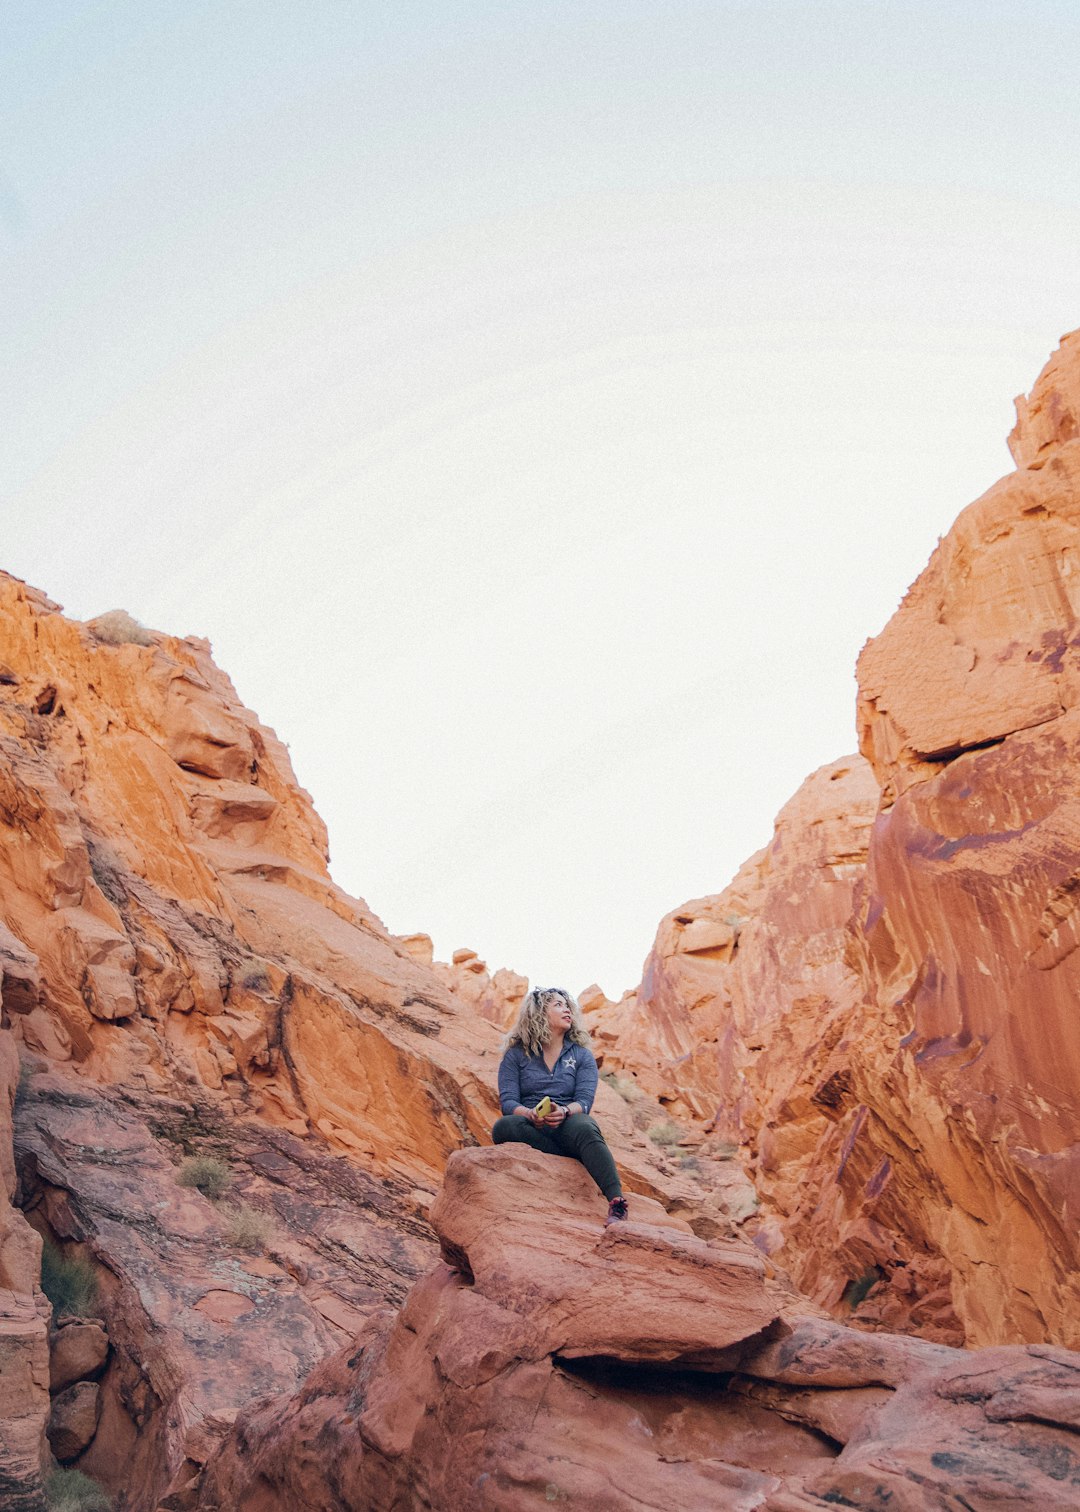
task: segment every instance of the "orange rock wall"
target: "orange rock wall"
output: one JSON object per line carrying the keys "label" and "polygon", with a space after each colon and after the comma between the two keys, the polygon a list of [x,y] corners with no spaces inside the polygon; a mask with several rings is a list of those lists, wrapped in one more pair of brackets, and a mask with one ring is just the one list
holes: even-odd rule
{"label": "orange rock wall", "polygon": [[722,894],[689,903],[663,921],[640,988],[593,1015],[608,1067],[631,1072],[677,1111],[746,1146],[765,1205],[759,1236],[809,1293],[842,1317],[974,1344],[1029,1340],[1080,1341],[1080,1039],[1075,1030],[1080,971],[1080,778],[1080,367],[1080,332],[1065,338],[1019,411],[1010,444],[1020,467],[962,513],[891,621],[860,655],[858,717],[862,761],[847,760],[812,776],[778,818],[774,838]]}
{"label": "orange rock wall", "polygon": [[1080,333],[1065,338],[1019,411],[1011,445],[1022,466],[963,512],[881,636],[867,646],[859,662],[859,720],[863,750],[874,765],[883,793],[858,923],[882,1073],[879,1107],[903,1110],[901,1138],[918,1153],[925,1221],[951,1265],[955,1301],[971,1338],[1080,1340],[1080,1040],[1075,1029],[1080,985],[1080,779],[1076,778],[1080,730],[1080,447],[1073,416],[1080,387]]}
{"label": "orange rock wall", "polygon": [[[243,705],[202,642],[146,633],[119,643],[65,617],[43,594],[0,574],[0,1075],[15,1075],[21,1055],[27,1082],[15,1127],[19,1202],[31,1218],[0,1212],[0,1290],[18,1270],[20,1291],[8,1323],[13,1381],[36,1369],[46,1391],[45,1318],[33,1296],[41,1236],[95,1275],[109,1354],[102,1376],[66,1385],[53,1403],[50,1431],[56,1452],[125,1497],[128,1512],[180,1509],[232,1414],[255,1393],[293,1387],[308,1368],[404,1290],[428,1262],[434,1244],[424,1216],[450,1153],[486,1141],[498,1108],[495,1086],[501,1028],[528,985],[511,971],[491,974],[471,950],[434,964],[426,937],[393,938],[365,905],[337,888],[327,870],[325,833],[277,738]],[[685,1215],[704,1233],[726,1232],[754,1208],[753,1190],[735,1161],[693,1157],[649,1139],[663,1111],[646,1096],[631,1105],[605,1085],[596,1105],[628,1188]],[[225,1163],[232,1195],[220,1205],[182,1185],[183,1161],[193,1154]],[[229,1211],[237,1200],[264,1235],[250,1255]],[[27,1430],[40,1448],[43,1404],[32,1399]],[[14,1167],[0,1127],[0,1159],[13,1192]]]}
{"label": "orange rock wall", "polygon": [[42,595],[4,575],[0,579],[0,820],[6,832],[0,867],[4,935],[0,939],[12,1031],[27,1048],[57,1061],[71,1060],[104,1082],[129,1080],[156,1092],[183,1085],[226,1094],[242,1110],[304,1132],[316,1128],[336,1145],[433,1172],[466,1131],[482,1135],[492,1094],[461,1097],[462,1061],[490,1046],[456,1034],[450,996],[389,935],[364,904],[341,893],[327,872],[325,832],[275,735],[242,706],[203,642],[156,636],[150,646],[101,644],[89,628],[69,621]]}

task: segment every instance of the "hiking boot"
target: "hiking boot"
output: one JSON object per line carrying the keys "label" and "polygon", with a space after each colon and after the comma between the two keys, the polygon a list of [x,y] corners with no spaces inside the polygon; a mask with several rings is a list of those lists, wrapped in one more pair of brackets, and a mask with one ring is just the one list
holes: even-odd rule
{"label": "hiking boot", "polygon": [[605,1226],[613,1222],[624,1220],[628,1217],[628,1206],[625,1197],[620,1196],[610,1199],[608,1213],[605,1222]]}

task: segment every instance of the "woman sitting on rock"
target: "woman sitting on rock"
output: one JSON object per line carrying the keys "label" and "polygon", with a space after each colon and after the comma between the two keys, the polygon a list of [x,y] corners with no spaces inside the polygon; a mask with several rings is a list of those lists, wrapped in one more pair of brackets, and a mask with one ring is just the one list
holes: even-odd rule
{"label": "woman sitting on rock", "polygon": [[[589,1115],[598,1084],[598,1068],[576,999],[563,988],[533,989],[525,996],[516,1024],[507,1037],[498,1074],[498,1087],[503,1115],[495,1123],[492,1133],[494,1143],[521,1141],[545,1153],[579,1159],[609,1202],[607,1223],[627,1218],[627,1205],[614,1159],[597,1123]],[[545,1114],[537,1111],[541,1103],[549,1109]]]}

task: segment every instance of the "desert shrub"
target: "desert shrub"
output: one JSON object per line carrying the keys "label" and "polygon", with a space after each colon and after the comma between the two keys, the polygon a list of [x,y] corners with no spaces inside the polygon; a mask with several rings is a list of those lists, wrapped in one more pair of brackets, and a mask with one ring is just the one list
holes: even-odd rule
{"label": "desert shrub", "polygon": [[46,1477],[45,1486],[47,1505],[51,1512],[111,1512],[113,1504],[111,1499],[99,1485],[84,1473],[75,1469],[55,1467]]}
{"label": "desert shrub", "polygon": [[153,645],[153,636],[126,611],[118,609],[106,613],[88,622],[90,630],[99,641],[109,645],[135,644],[142,646]]}
{"label": "desert shrub", "polygon": [[655,1143],[661,1146],[672,1146],[678,1143],[682,1136],[682,1131],[678,1125],[669,1120],[654,1124],[647,1131],[648,1137]]}
{"label": "desert shrub", "polygon": [[56,1243],[46,1239],[43,1245],[41,1287],[51,1304],[56,1319],[64,1315],[85,1316],[93,1313],[97,1299],[97,1279],[94,1265],[87,1257],[79,1255],[67,1257]]}
{"label": "desert shrub", "polygon": [[643,1098],[633,1100],[630,1105],[631,1119],[634,1129],[639,1133],[645,1133],[655,1121],[656,1105]]}
{"label": "desert shrub", "polygon": [[620,1077],[614,1072],[601,1073],[600,1080],[603,1081],[627,1103],[634,1101],[639,1094],[633,1083]]}
{"label": "desert shrub", "polygon": [[678,1164],[681,1169],[695,1174],[700,1174],[702,1169],[701,1164],[697,1157],[691,1155],[687,1155],[679,1158]]}
{"label": "desert shrub", "polygon": [[726,1139],[720,1139],[709,1145],[709,1153],[718,1159],[725,1160],[734,1158],[738,1154],[739,1146],[736,1142]]}
{"label": "desert shrub", "polygon": [[192,1155],[183,1160],[178,1171],[177,1180],[182,1185],[196,1189],[211,1200],[219,1200],[232,1184],[232,1173],[225,1160],[209,1155]]}
{"label": "desert shrub", "polygon": [[258,1251],[265,1248],[273,1233],[273,1221],[269,1215],[244,1203],[223,1205],[222,1211],[225,1221],[226,1235],[230,1243],[241,1249]]}

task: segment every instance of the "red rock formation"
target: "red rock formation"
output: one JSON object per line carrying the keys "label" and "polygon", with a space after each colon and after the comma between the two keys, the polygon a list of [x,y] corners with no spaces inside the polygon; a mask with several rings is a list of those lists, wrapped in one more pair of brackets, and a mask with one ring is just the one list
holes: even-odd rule
{"label": "red rock formation", "polygon": [[47,1308],[39,1292],[41,1243],[12,1200],[17,1190],[12,1153],[12,1115],[21,1074],[12,1034],[0,1029],[0,1253],[0,1505],[12,1512],[42,1512],[41,1470],[44,1457],[44,1433],[49,1411],[49,1358],[47,1340]]}
{"label": "red rock formation", "polygon": [[773,841],[721,895],[689,904],[664,920],[639,991],[595,1016],[608,1067],[630,1071],[673,1107],[747,1147],[768,1215],[759,1236],[814,1298],[842,1315],[856,1302],[858,1321],[983,1344],[1025,1339],[1080,1344],[1080,1041],[1073,1026],[1080,979],[1080,786],[1074,777],[1080,737],[1080,438],[1080,333],[1065,338],[1019,411],[1010,444],[1021,467],[963,512],[886,628],[860,656],[858,719],[862,752],[874,771],[848,761],[814,775],[780,816]]}
{"label": "red rock formation", "polygon": [[810,776],[778,817],[771,845],[750,859],[724,893],[686,903],[662,920],[640,987],[616,1005],[603,1004],[588,1018],[607,1064],[625,1068],[680,1116],[705,1121],[726,1135],[743,1138],[760,1124],[759,1093],[748,1094],[742,1072],[753,1061],[755,1085],[773,1076],[781,1087],[767,1096],[776,1102],[799,1077],[807,1046],[791,1039],[802,1022],[816,1035],[821,1026],[816,1007],[846,1007],[859,986],[845,959],[844,928],[852,910],[853,889],[864,870],[869,833],[877,803],[877,786],[865,762],[853,755]]}
{"label": "red rock formation", "polygon": [[853,1053],[864,1033],[865,983],[853,945],[852,921],[878,799],[878,787],[866,761],[855,755],[813,773],[780,813],[771,844],[748,861],[724,893],[684,904],[662,922],[640,987],[616,1005],[601,1006],[589,1019],[607,1067],[650,1091],[681,1119],[704,1130],[703,1150],[744,1148],[765,1208],[751,1223],[761,1247],[781,1260],[803,1291],[841,1317],[852,1317],[851,1299],[873,1282],[873,1297],[858,1308],[859,1320],[959,1343],[963,1334],[953,1310],[947,1268],[932,1239],[893,1210],[893,1192],[873,1188],[874,1172],[849,1148],[840,1106],[850,1093]]}
{"label": "red rock formation", "polygon": [[[125,1488],[127,1512],[186,1497],[211,1446],[247,1399],[267,1389],[293,1390],[307,1371],[426,1271],[436,1251],[424,1217],[449,1152],[485,1139],[498,1109],[494,1089],[500,1034],[494,1024],[527,984],[509,972],[490,975],[470,951],[439,971],[416,940],[396,941],[364,904],[337,889],[327,871],[324,833],[278,739],[244,708],[202,644],[98,622],[74,624],[41,594],[0,575],[0,971],[5,1019],[27,1062],[17,1130],[21,1205],[61,1259],[93,1268],[108,1345],[105,1368],[55,1387],[53,1436],[59,1452],[111,1489]],[[631,1105],[604,1086],[597,1107],[629,1187],[690,1215],[702,1232],[723,1232],[750,1207],[748,1182],[731,1162],[697,1158],[647,1137],[662,1111],[646,1098]],[[40,1379],[30,1424],[39,1448],[49,1386],[43,1327],[28,1278],[14,1314]],[[196,1154],[224,1160],[233,1180],[229,1200],[216,1205],[176,1181],[183,1158]],[[0,1259],[25,1254],[36,1277],[39,1240],[19,1216],[0,1228]],[[243,1232],[271,1226],[263,1255],[243,1250]],[[63,1330],[53,1336],[57,1376],[62,1375]]]}
{"label": "red rock formation", "polygon": [[454,951],[451,963],[435,962],[432,939],[423,933],[399,937],[399,942],[413,958],[430,966],[435,975],[456,998],[502,1030],[510,1027],[518,1013],[529,986],[528,979],[505,967],[490,973],[487,965],[474,950],[464,947]]}
{"label": "red rock formation", "polygon": [[1080,329],[1061,337],[1058,351],[1052,356],[1040,374],[1029,397],[1018,396],[1015,402],[1017,422],[1008,439],[1009,447],[1018,468],[1040,468],[1062,444],[1080,437]]}
{"label": "red rock formation", "polygon": [[[1072,773],[1080,737],[1076,562],[1080,539],[1080,339],[1067,338],[1019,412],[1011,444],[1022,467],[964,512],[891,622],[859,659],[861,752],[813,775],[779,817],[773,839],[720,895],[691,902],[664,920],[641,987],[617,1004],[583,992],[606,1076],[596,1105],[635,1203],[632,1222],[601,1233],[602,1203],[580,1169],[518,1149],[454,1152],[487,1140],[500,1033],[528,984],[464,951],[435,964],[427,936],[396,937],[329,877],[324,831],[277,738],[243,707],[203,643],[145,632],[122,616],[76,625],[36,591],[0,575],[0,1086],[14,1087],[16,1044],[25,1062],[13,1141],[0,1123],[4,1183],[34,1227],[0,1199],[0,1296],[5,1302],[0,1490],[20,1512],[40,1512],[39,1471],[52,1370],[54,1449],[124,1496],[124,1512],[324,1506],[526,1506],[578,1497],[600,1506],[985,1508],[1076,1505],[1074,1358],[1039,1343],[970,1357],[883,1331],[908,1328],[944,1342],[1079,1341],[1077,971],[1080,822]],[[52,1329],[36,1286],[40,1234],[54,1259],[90,1267],[101,1315]],[[232,1187],[217,1203],[177,1180],[188,1156],[219,1159]],[[873,1339],[825,1323],[792,1297],[774,1256],[821,1308],[879,1331]],[[431,1212],[446,1262],[439,1267],[427,1213],[449,1156],[449,1181]]]}
{"label": "red rock formation", "polygon": [[1064,341],[1019,412],[1013,454],[1032,465],[1007,477],[963,512],[883,633],[865,649],[859,663],[861,741],[884,790],[857,925],[869,998],[877,1006],[864,1052],[879,1068],[866,1091],[865,1161],[890,1160],[889,1181],[904,1183],[951,1269],[955,1301],[972,1340],[1046,1338],[1080,1344],[1080,1041],[1074,1029],[1080,976],[1080,917],[1075,911],[1080,863],[1080,785],[1075,776],[1080,727],[1080,578],[1080,441],[1068,417],[1080,384],[1080,343],[1075,334]]}
{"label": "red rock formation", "polygon": [[208,1468],[197,1505],[204,1512],[289,1512],[298,1507],[396,1508],[414,1506],[517,1512],[558,1504],[629,1512],[634,1509],[806,1512],[842,1505],[870,1512],[1074,1508],[1080,1495],[1076,1380],[1080,1356],[1035,1346],[970,1354],[891,1335],[866,1336],[799,1313],[793,1297],[769,1285],[762,1262],[750,1247],[705,1243],[676,1226],[651,1202],[636,1200],[628,1223],[601,1228],[602,1206],[581,1172],[523,1149],[504,1148],[453,1155],[432,1216],[447,1262],[415,1287],[398,1317],[373,1327],[313,1373],[300,1393],[248,1408]]}

